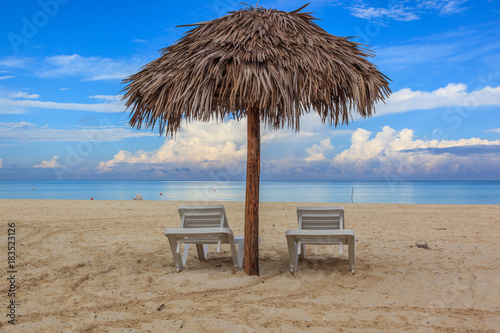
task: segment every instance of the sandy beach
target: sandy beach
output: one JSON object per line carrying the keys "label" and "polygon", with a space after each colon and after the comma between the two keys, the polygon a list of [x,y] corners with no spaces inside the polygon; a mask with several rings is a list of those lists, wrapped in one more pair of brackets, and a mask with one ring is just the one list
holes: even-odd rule
{"label": "sandy beach", "polygon": [[[2,251],[1,309],[0,332],[195,332],[285,332],[302,331],[321,332],[344,331],[496,332],[500,330],[500,205],[435,205],[341,204],[346,210],[346,228],[356,231],[356,275],[348,272],[347,245],[339,256],[338,246],[311,246],[307,248],[305,261],[299,263],[298,273],[289,274],[285,230],[296,228],[296,206],[324,206],[326,204],[260,203],[260,277],[252,277],[233,271],[228,245],[218,254],[213,245],[205,263],[198,261],[194,247],[190,251],[185,270],[177,274],[167,240],[163,233],[165,228],[180,226],[177,207],[188,202],[155,201],[0,200],[1,221],[0,244]],[[15,224],[15,272],[16,326],[9,324],[10,287],[7,256],[8,223]],[[240,202],[224,202],[230,223],[235,235],[243,235],[244,204]]]}

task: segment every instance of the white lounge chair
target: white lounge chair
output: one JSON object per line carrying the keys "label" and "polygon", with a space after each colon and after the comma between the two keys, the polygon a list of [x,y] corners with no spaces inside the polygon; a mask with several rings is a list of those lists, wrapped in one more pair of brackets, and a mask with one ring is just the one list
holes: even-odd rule
{"label": "white lounge chair", "polygon": [[[215,206],[179,206],[179,212],[181,219],[181,224],[180,228],[171,228],[165,230],[165,234],[168,239],[178,273],[184,269],[190,244],[196,244],[199,260],[201,261],[205,260],[209,244],[217,244],[217,252],[220,252],[221,244],[229,244],[230,246],[234,267],[238,270],[241,266],[243,259],[243,252],[241,246],[242,242],[238,242],[240,250],[237,254],[234,235],[229,226],[224,206],[219,205]],[[180,254],[181,243],[185,244],[184,252],[182,258]]]}
{"label": "white lounge chair", "polygon": [[299,229],[285,231],[288,245],[290,271],[293,273],[297,271],[298,257],[302,260],[304,260],[305,244],[339,244],[341,248],[344,242],[348,244],[349,260],[350,269],[353,274],[355,273],[355,235],[353,230],[344,229],[344,209],[341,207],[298,207],[297,210]]}
{"label": "white lounge chair", "polygon": [[143,198],[141,194],[136,194],[136,197],[133,198],[133,200],[143,200]]}

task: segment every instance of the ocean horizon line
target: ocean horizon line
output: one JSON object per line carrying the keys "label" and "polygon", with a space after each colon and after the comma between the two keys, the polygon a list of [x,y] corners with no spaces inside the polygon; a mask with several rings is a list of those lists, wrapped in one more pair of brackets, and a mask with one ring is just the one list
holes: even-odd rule
{"label": "ocean horizon line", "polygon": [[[477,180],[438,180],[432,179],[428,180],[424,179],[398,180],[372,179],[361,180],[351,179],[261,179],[260,182],[337,182],[380,182],[395,183],[418,182],[440,182],[444,183],[455,182],[500,182],[500,180],[483,180],[485,179]],[[128,179],[124,180],[120,179],[69,179],[67,180],[0,180],[0,182],[246,182],[246,180],[235,179],[225,180],[219,180],[215,179],[207,180],[202,179],[200,180],[190,180],[182,179],[178,180],[138,179]]]}
{"label": "ocean horizon line", "polygon": [[[461,206],[499,206],[500,204],[482,203],[466,204],[468,203],[410,203],[368,202],[339,202],[331,201],[327,202],[317,201],[262,201],[261,199],[260,204],[277,204],[281,203],[286,204],[294,203],[301,204],[331,204],[329,203],[344,205],[423,205],[448,206],[452,205]],[[212,200],[208,201],[196,200],[180,200],[176,199],[154,200],[143,199],[142,201],[157,202],[171,202],[202,203],[203,202],[212,204],[217,203],[235,203],[239,202],[244,204],[245,200]],[[89,199],[33,199],[2,198],[1,198],[0,201],[4,201],[24,200],[31,201],[89,201]],[[130,202],[135,201],[131,199],[93,199],[92,201]]]}
{"label": "ocean horizon line", "polygon": [[[352,181],[345,180],[339,181],[305,181],[265,180],[260,182],[260,202],[328,202],[361,203],[439,204],[500,204],[500,181]],[[245,201],[246,181],[221,180],[203,181],[156,181],[146,180],[122,181],[118,180],[106,181],[91,181],[87,180],[75,181],[0,181],[0,199],[56,199],[109,200],[132,200],[138,193],[146,200],[193,201]]]}

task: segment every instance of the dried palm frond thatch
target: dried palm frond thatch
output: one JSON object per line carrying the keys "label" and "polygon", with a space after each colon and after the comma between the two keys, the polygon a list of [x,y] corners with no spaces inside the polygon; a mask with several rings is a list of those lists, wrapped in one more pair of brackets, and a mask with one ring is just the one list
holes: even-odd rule
{"label": "dried palm frond thatch", "polygon": [[330,35],[313,22],[314,18],[308,13],[298,12],[303,8],[290,12],[286,12],[255,7],[249,7],[212,21],[200,23],[175,44],[161,50],[162,56],[143,67],[141,71],[124,80],[128,84],[125,89],[126,106],[132,108],[130,124],[138,128],[159,126],[160,133],[173,134],[179,129],[182,118],[206,121],[231,115],[240,120],[252,106],[258,108],[263,122],[273,129],[288,127],[299,131],[299,119],[302,114],[312,109],[319,113],[323,122],[333,125],[348,123],[351,110],[356,110],[363,118],[373,113],[373,105],[390,93],[386,76],[379,72],[375,66],[364,58],[372,53],[346,38]]}
{"label": "dried palm frond thatch", "polygon": [[132,107],[130,125],[138,128],[159,126],[159,132],[174,135],[179,128],[182,119],[207,121],[232,116],[237,119],[247,116],[247,173],[245,211],[245,273],[258,276],[258,229],[260,154],[260,120],[273,129],[287,127],[299,131],[300,116],[312,110],[318,112],[322,121],[332,125],[348,122],[353,111],[364,117],[370,116],[374,111],[374,104],[389,95],[388,78],[365,58],[373,54],[348,38],[330,35],[313,22],[312,14],[299,12],[306,6],[291,12],[286,12],[258,7],[249,7],[212,21],[193,24],[194,28],[175,44],[162,50],[162,56],[143,67],[141,71],[123,81],[129,84],[124,88],[127,109]]}

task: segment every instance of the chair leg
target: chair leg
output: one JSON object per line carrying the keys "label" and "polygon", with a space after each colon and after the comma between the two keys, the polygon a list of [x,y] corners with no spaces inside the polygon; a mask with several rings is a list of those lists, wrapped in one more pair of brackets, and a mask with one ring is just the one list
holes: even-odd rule
{"label": "chair leg", "polygon": [[349,260],[349,264],[351,272],[353,275],[355,272],[355,238],[353,235],[352,237],[348,237],[348,246]]}
{"label": "chair leg", "polygon": [[167,236],[170,246],[174,260],[176,266],[176,270],[179,272],[183,270],[184,266],[182,262],[182,259],[180,255],[177,251],[177,238],[173,235],[167,235]]}
{"label": "chair leg", "polygon": [[[188,252],[190,245],[188,242],[184,247],[184,251],[182,257],[182,262],[184,266],[186,265],[187,257],[188,256]],[[179,247],[179,243],[178,246],[176,247]]]}
{"label": "chair leg", "polygon": [[288,248],[289,260],[289,267],[290,271],[293,275],[297,270],[297,245],[294,237],[287,237]]}
{"label": "chair leg", "polygon": [[244,252],[244,240],[242,237],[238,239],[235,239],[235,245],[237,242],[238,246],[237,252],[238,268],[241,269],[242,269],[243,264]]}
{"label": "chair leg", "polygon": [[230,238],[229,241],[229,245],[230,245],[233,262],[233,264],[236,270],[238,271],[241,267],[239,266],[238,253],[236,249],[235,242],[233,241],[235,240]]}
{"label": "chair leg", "polygon": [[205,252],[203,246],[203,244],[196,244],[197,249],[198,257],[200,261],[205,261],[206,259]]}
{"label": "chair leg", "polygon": [[343,241],[339,242],[339,247],[340,245],[339,250],[339,252],[342,256],[343,252],[343,242],[341,242]]}

